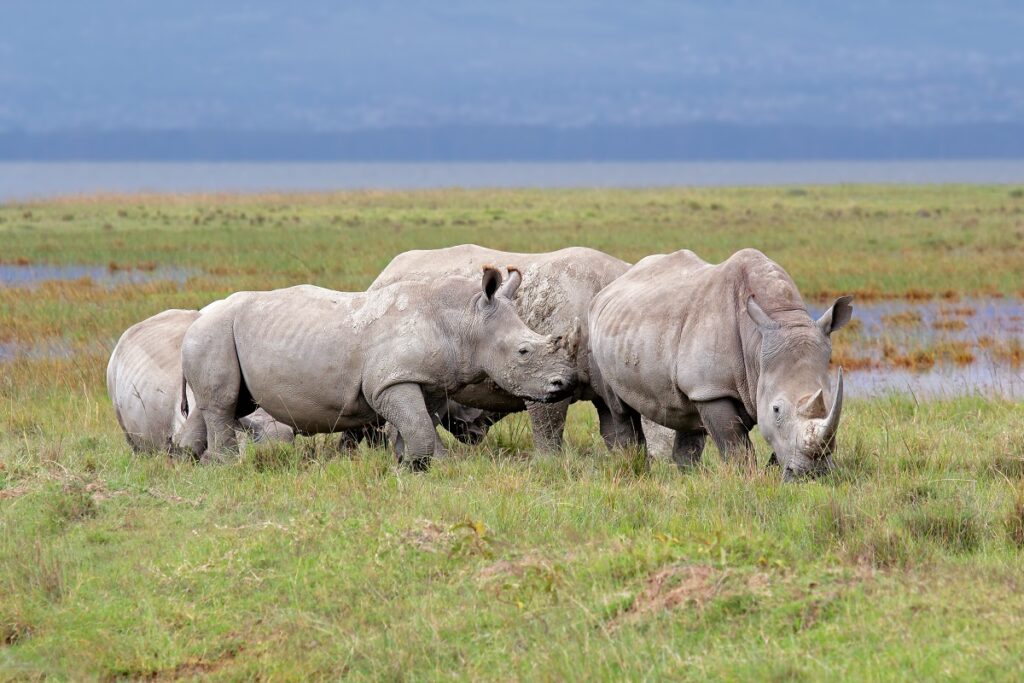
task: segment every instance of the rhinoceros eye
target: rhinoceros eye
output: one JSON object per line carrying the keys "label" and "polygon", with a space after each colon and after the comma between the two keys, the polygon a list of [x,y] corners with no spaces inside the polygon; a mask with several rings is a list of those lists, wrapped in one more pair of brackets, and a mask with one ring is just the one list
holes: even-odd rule
{"label": "rhinoceros eye", "polygon": [[521,347],[518,351],[521,357],[522,356],[526,356],[529,352],[529,348],[525,347]]}

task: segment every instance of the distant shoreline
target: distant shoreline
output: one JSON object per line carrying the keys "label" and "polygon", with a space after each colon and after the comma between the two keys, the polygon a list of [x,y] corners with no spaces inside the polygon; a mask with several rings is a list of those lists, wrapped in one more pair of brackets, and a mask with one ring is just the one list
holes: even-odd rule
{"label": "distant shoreline", "polygon": [[401,190],[455,188],[623,188],[840,185],[845,184],[921,184],[1024,185],[1024,160],[994,160],[949,161],[673,162],[499,162],[483,163],[449,162],[423,163],[369,162],[0,162],[0,202],[95,194],[184,193],[326,192],[352,190]]}
{"label": "distant shoreline", "polygon": [[112,130],[0,131],[0,161],[105,161],[368,162],[596,162],[765,161],[892,161],[911,160],[1024,159],[1024,123],[990,122],[948,125],[835,126],[792,124],[758,125],[711,123],[659,126],[592,125],[578,127],[478,125],[371,128],[355,130],[300,132],[265,130]]}

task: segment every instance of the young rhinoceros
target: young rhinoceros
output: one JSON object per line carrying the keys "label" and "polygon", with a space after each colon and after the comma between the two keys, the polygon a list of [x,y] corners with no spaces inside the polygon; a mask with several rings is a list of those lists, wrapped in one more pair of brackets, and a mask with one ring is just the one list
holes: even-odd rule
{"label": "young rhinoceros", "polygon": [[530,414],[536,448],[543,451],[555,451],[560,449],[568,404],[574,400],[594,400],[604,432],[608,427],[608,413],[599,397],[592,391],[589,380],[589,361],[586,338],[588,308],[594,296],[629,267],[628,263],[599,251],[582,247],[571,247],[548,253],[518,253],[501,251],[472,244],[466,244],[442,249],[409,251],[396,256],[369,287],[370,291],[405,281],[428,281],[447,275],[469,276],[488,263],[514,263],[524,270],[523,284],[515,297],[515,308],[525,323],[537,333],[578,337],[568,343],[579,348],[575,361],[578,384],[574,394],[562,402],[546,405],[517,398],[490,382],[468,387],[454,397],[462,406],[452,401],[439,415],[442,422],[460,440],[473,443],[483,438],[488,426],[507,413],[527,410]]}
{"label": "young rhinoceros", "polygon": [[303,434],[324,433],[362,427],[386,419],[398,431],[398,457],[416,469],[426,467],[440,444],[432,416],[447,398],[469,385],[490,380],[514,396],[542,402],[558,401],[571,393],[576,383],[569,350],[562,341],[532,332],[517,315],[511,300],[522,277],[515,269],[503,286],[501,271],[487,266],[482,281],[459,277],[438,278],[430,282],[400,283],[364,293],[344,293],[307,285],[266,292],[240,292],[207,307],[185,336],[182,349],[184,375],[195,394],[197,408],[190,415],[181,440],[198,452],[205,445],[189,435],[205,424],[213,457],[234,446],[233,421],[258,406]]}
{"label": "young rhinoceros", "polygon": [[621,444],[643,442],[640,415],[676,431],[672,456],[684,468],[698,462],[709,432],[722,454],[753,454],[748,432],[758,423],[788,481],[804,473],[819,473],[829,470],[842,408],[843,381],[841,368],[834,383],[830,381],[831,333],[845,325],[852,316],[851,296],[840,297],[817,321],[811,319],[792,279],[782,268],[756,249],[743,249],[719,265],[710,265],[688,250],[644,258],[595,297],[590,313],[590,345],[599,387],[624,426],[614,441]]}
{"label": "young rhinoceros", "polygon": [[[200,315],[199,311],[173,309],[155,315],[130,327],[120,338],[111,356],[106,373],[108,393],[112,401],[116,417],[130,446],[137,452],[155,451],[172,452],[174,437],[186,422],[181,407],[182,391],[181,342],[188,328]],[[294,437],[290,428],[275,421],[263,411],[257,411],[241,421],[241,426],[254,441],[277,440],[290,440]]]}

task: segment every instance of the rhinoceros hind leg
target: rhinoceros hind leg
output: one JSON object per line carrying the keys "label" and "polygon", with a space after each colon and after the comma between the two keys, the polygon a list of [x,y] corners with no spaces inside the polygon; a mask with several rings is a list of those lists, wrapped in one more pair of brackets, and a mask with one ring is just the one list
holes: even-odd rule
{"label": "rhinoceros hind leg", "polygon": [[417,383],[402,383],[387,388],[377,395],[374,407],[375,411],[396,429],[395,448],[400,462],[406,464],[415,471],[422,471],[428,468],[430,461],[436,450],[439,440],[431,414],[427,408],[422,390]]}
{"label": "rhinoceros hind leg", "polygon": [[571,399],[566,399],[553,404],[527,403],[527,410],[531,420],[535,450],[542,453],[553,453],[561,450],[563,441],[563,433],[568,409]]}
{"label": "rhinoceros hind leg", "polygon": [[178,433],[172,439],[173,447],[172,454],[179,453],[197,460],[207,451],[207,432],[205,420],[198,409],[193,409]]}
{"label": "rhinoceros hind leg", "polygon": [[201,463],[218,463],[229,462],[238,455],[238,447],[236,431],[240,426],[231,414],[207,409],[202,411],[206,422],[208,437],[208,447],[206,452],[201,458]]}
{"label": "rhinoceros hind leg", "polygon": [[706,432],[702,430],[696,432],[676,431],[672,451],[672,459],[680,470],[687,471],[700,463],[702,453],[705,446]]}
{"label": "rhinoceros hind leg", "polygon": [[695,403],[703,424],[725,460],[736,457],[753,462],[753,447],[749,437],[750,425],[745,422],[733,399],[724,398],[716,400]]}

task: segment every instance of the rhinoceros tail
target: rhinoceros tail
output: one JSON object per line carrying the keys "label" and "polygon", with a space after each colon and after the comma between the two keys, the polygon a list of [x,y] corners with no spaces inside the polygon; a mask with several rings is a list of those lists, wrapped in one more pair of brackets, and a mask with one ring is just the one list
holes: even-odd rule
{"label": "rhinoceros tail", "polygon": [[180,409],[183,417],[187,418],[189,414],[189,408],[187,396],[187,384],[184,375],[182,376],[181,391],[181,398]]}

